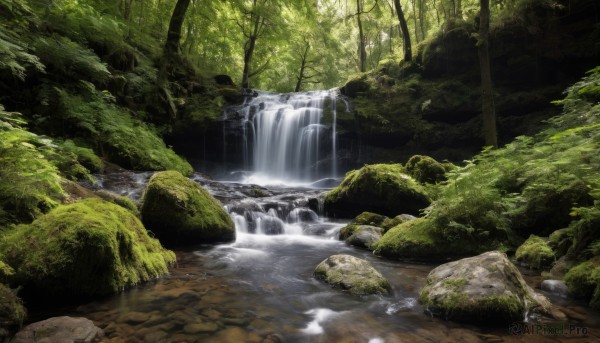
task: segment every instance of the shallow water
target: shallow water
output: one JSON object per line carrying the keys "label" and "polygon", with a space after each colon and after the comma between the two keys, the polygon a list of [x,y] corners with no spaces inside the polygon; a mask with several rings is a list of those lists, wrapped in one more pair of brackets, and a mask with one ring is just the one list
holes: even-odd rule
{"label": "shallow water", "polygon": [[[523,342],[600,341],[600,320],[599,315],[576,301],[546,294],[568,317],[568,324],[587,329],[588,335],[541,334],[553,321],[540,319],[537,333],[513,336],[509,331],[510,323],[498,323],[497,328],[484,328],[466,324],[459,324],[428,316],[417,302],[418,293],[433,265],[405,263],[380,259],[369,252],[351,247],[336,239],[337,232],[344,224],[310,216],[293,215],[298,207],[309,213],[306,200],[318,196],[319,190],[269,188],[264,198],[248,198],[244,193],[248,186],[207,181],[198,176],[194,178],[226,203],[228,209],[238,211],[238,219],[249,220],[273,216],[285,223],[285,234],[269,235],[239,232],[235,243],[175,250],[178,261],[168,276],[112,297],[77,307],[51,311],[50,315],[84,316],[94,321],[107,335],[106,342],[414,342]],[[312,273],[317,264],[332,254],[350,254],[367,260],[390,281],[393,291],[390,296],[376,296],[356,297],[314,279]],[[149,174],[139,174],[131,186],[116,182],[103,183],[107,188],[129,195],[138,194]],[[526,275],[527,280],[534,289],[541,281],[540,276]],[[259,219],[254,230],[245,231],[260,232]]]}

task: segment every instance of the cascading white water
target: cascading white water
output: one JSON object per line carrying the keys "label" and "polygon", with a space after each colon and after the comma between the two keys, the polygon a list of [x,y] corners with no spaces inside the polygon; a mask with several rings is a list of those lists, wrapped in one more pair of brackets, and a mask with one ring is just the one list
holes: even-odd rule
{"label": "cascading white water", "polygon": [[[259,92],[253,97],[247,99],[241,109],[243,121],[243,152],[245,168],[253,173],[245,182],[258,184],[311,182],[324,177],[335,177],[337,172],[336,164],[335,123],[335,91],[316,91],[311,92],[284,94],[278,94]],[[331,127],[322,124],[325,103],[327,99],[332,99],[332,123]],[[326,170],[321,165],[321,160],[329,159],[332,166]],[[331,150],[325,150],[327,146],[331,146]]]}

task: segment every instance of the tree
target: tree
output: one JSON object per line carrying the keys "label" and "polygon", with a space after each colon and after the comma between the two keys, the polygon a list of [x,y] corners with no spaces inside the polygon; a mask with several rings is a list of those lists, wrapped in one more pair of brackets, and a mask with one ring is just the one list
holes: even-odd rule
{"label": "tree", "polygon": [[399,0],[394,0],[394,4],[399,21],[401,34],[403,38],[404,43],[403,47],[404,51],[404,61],[409,62],[412,60],[412,49],[411,45],[410,34],[406,20]]}
{"label": "tree", "polygon": [[190,0],[178,0],[175,6],[173,13],[171,17],[166,41],[164,47],[164,54],[168,56],[176,55],[179,53],[181,36],[182,36],[182,27],[186,12],[190,4]]}
{"label": "tree", "polygon": [[478,47],[478,52],[481,72],[482,94],[482,108],[483,128],[486,146],[498,147],[496,127],[496,118],[494,104],[489,51],[489,25],[490,17],[489,0],[480,0],[480,15]]}
{"label": "tree", "polygon": [[366,72],[366,46],[365,48],[366,43],[366,39],[364,33],[361,19],[362,7],[361,0],[356,0],[357,11],[356,15],[359,32],[359,68],[361,72]]}

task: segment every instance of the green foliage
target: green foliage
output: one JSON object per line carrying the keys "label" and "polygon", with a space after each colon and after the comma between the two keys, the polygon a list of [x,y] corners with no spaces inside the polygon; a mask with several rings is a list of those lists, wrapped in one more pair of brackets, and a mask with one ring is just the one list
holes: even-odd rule
{"label": "green foliage", "polygon": [[106,92],[99,92],[90,84],[82,83],[86,88],[80,90],[81,95],[74,95],[64,89],[54,88],[57,99],[56,104],[58,115],[64,126],[68,126],[74,137],[87,142],[108,159],[129,168],[136,170],[177,170],[187,175],[192,172],[192,167],[184,160],[167,147],[151,126],[134,118],[122,108],[115,105],[113,96]]}
{"label": "green foliage", "polygon": [[51,142],[21,128],[24,123],[19,114],[7,112],[0,105],[0,207],[4,210],[0,211],[0,225],[16,221],[30,221],[40,214],[46,212],[57,205],[64,195],[60,183],[60,178],[58,170],[45,156],[54,150]]}
{"label": "green foliage", "polygon": [[555,256],[548,242],[548,240],[534,235],[532,235],[516,250],[515,257],[517,260],[525,263],[531,268],[540,269],[550,267],[555,260]]}
{"label": "green foliage", "polygon": [[66,37],[60,36],[55,34],[49,37],[38,36],[32,44],[34,51],[47,68],[47,71],[59,80],[69,79],[84,80],[98,84],[106,82],[111,74],[108,70],[107,67],[94,52],[72,41]]}
{"label": "green foliage", "polygon": [[23,304],[22,300],[17,297],[16,290],[12,290],[4,284],[0,284],[0,338],[4,338],[4,329],[14,329],[22,325],[27,315],[27,312]]}
{"label": "green foliage", "polygon": [[30,53],[29,47],[16,36],[13,32],[6,29],[4,25],[0,23],[0,71],[9,71],[12,76],[22,80],[25,79],[28,68],[42,73],[45,69],[44,65],[41,63],[38,57]]}
{"label": "green foliage", "polygon": [[15,274],[11,279],[11,283],[23,285],[26,292],[36,291],[46,295],[74,297],[89,297],[114,293],[160,276],[167,273],[169,265],[175,261],[175,254],[163,248],[157,240],[149,237],[141,222],[130,212],[118,206],[99,199],[87,199],[68,205],[62,205],[28,225],[21,225],[6,233],[0,245],[0,253],[4,255],[7,262],[15,268]]}

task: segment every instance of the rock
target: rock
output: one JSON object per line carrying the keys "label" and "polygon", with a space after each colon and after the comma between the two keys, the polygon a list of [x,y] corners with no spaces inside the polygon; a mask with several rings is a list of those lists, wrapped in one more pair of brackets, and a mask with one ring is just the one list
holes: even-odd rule
{"label": "rock", "polygon": [[383,229],[378,227],[365,225],[359,225],[354,231],[350,237],[345,240],[346,243],[354,246],[362,248],[371,249],[374,243],[378,242],[382,238]]}
{"label": "rock", "polygon": [[257,232],[269,235],[278,235],[284,233],[284,223],[280,218],[265,215],[257,219]]}
{"label": "rock", "polygon": [[534,292],[525,282],[518,270],[508,259],[505,254],[497,251],[492,251],[473,257],[463,259],[438,266],[429,273],[426,286],[421,289],[418,301],[423,304],[425,310],[435,315],[450,320],[476,322],[490,324],[503,324],[523,320],[527,311],[540,312],[546,314],[550,313],[550,304],[546,298]]}
{"label": "rock", "polygon": [[446,171],[443,165],[431,157],[422,155],[414,155],[409,159],[405,165],[406,172],[419,182],[424,183],[437,183],[446,180],[445,173]]}
{"label": "rock", "polygon": [[27,313],[21,299],[17,296],[15,291],[0,283],[0,341],[2,341],[11,329],[20,327],[25,319]]}
{"label": "rock", "polygon": [[528,266],[529,268],[542,269],[550,267],[555,260],[555,256],[552,250],[548,244],[548,240],[531,234],[530,236],[516,251],[515,256],[516,260],[522,262]]}
{"label": "rock", "polygon": [[100,328],[96,327],[92,321],[88,319],[80,317],[71,317],[63,316],[61,317],[55,317],[28,325],[16,334],[11,343],[69,343],[73,342],[86,343],[92,343],[104,337],[104,333]]}
{"label": "rock", "polygon": [[401,224],[408,221],[416,219],[417,217],[407,214],[401,214],[393,218],[386,218],[382,224],[381,223],[381,228],[386,232],[392,228]]}
{"label": "rock", "polygon": [[318,221],[318,215],[312,210],[308,208],[303,208],[299,207],[294,209],[288,214],[287,218],[288,222],[293,223],[303,222],[308,223],[313,223]]}
{"label": "rock", "polygon": [[219,202],[215,199],[201,186],[175,171],[166,171],[157,173],[151,177],[144,193],[141,212],[142,221],[161,241],[176,244],[191,244],[221,242],[231,241],[235,239],[235,226],[230,217]]}
{"label": "rock", "polygon": [[363,78],[359,78],[348,81],[340,90],[342,94],[351,98],[354,98],[363,93],[368,91],[370,88],[370,84]]}
{"label": "rock", "polygon": [[30,224],[18,226],[6,233],[0,243],[0,253],[16,272],[10,279],[16,284],[23,285],[25,290],[32,293],[43,294],[47,297],[58,296],[66,296],[70,298],[85,298],[113,293],[160,276],[168,272],[168,268],[175,260],[175,254],[163,248],[157,240],[150,237],[141,222],[129,211],[117,205],[95,198],[88,198],[72,204],[59,206]]}
{"label": "rock", "polygon": [[342,183],[326,195],[324,204],[326,213],[338,217],[353,217],[364,211],[379,213],[388,216],[394,216],[399,213],[408,213],[417,214],[422,209],[429,205],[429,199],[424,188],[412,178],[404,173],[404,168],[399,164],[378,164],[374,165],[366,165],[361,169],[348,172]]}
{"label": "rock", "polygon": [[349,255],[340,254],[331,256],[326,259],[319,264],[314,271],[314,275],[317,279],[321,279],[335,287],[341,288],[348,291],[352,294],[356,295],[379,294],[389,294],[391,288],[389,282],[376,270],[366,261]]}
{"label": "rock", "polygon": [[103,189],[94,192],[96,195],[106,201],[111,202],[124,208],[132,212],[137,216],[141,215],[140,214],[136,204],[129,198]]}
{"label": "rock", "polygon": [[188,334],[192,334],[207,333],[216,332],[219,328],[217,324],[211,322],[208,322],[204,323],[194,323],[188,324],[184,326],[184,332]]}
{"label": "rock", "polygon": [[119,322],[125,323],[129,324],[134,325],[146,322],[150,319],[150,314],[142,312],[138,312],[132,311],[133,312],[128,312],[119,318]]}
{"label": "rock", "polygon": [[556,295],[567,298],[569,290],[565,282],[561,280],[545,280],[541,282],[540,288],[543,290]]}
{"label": "rock", "polygon": [[374,254],[389,258],[428,261],[437,261],[478,254],[489,249],[490,246],[494,246],[493,242],[488,245],[482,241],[475,241],[467,237],[463,238],[449,237],[445,236],[447,232],[445,228],[439,226],[440,224],[430,217],[421,217],[400,224],[394,227],[385,233],[380,241],[375,244],[374,249]]}
{"label": "rock", "polygon": [[584,299],[589,302],[590,306],[596,310],[600,310],[600,256],[596,256],[590,260],[580,263],[569,270],[565,275],[564,280],[571,294],[576,297]]}

